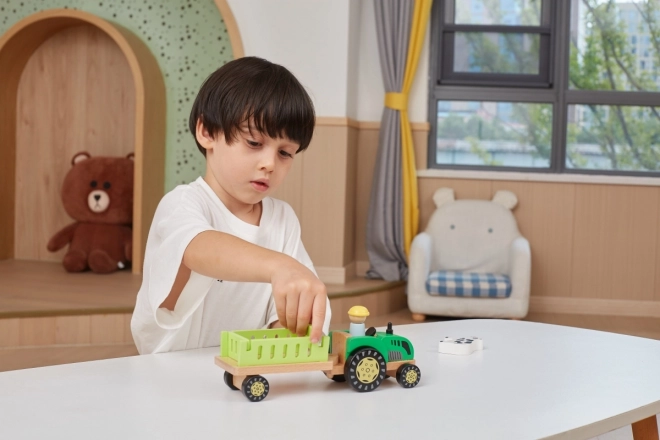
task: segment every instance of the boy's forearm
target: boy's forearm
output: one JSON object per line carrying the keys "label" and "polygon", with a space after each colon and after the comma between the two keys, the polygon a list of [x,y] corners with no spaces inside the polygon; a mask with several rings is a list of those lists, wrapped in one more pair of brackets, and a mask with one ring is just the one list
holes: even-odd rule
{"label": "boy's forearm", "polygon": [[269,283],[276,267],[280,267],[292,258],[284,254],[255,245],[232,235],[216,231],[206,231],[197,235],[189,244],[184,253],[183,262],[189,269],[203,275],[223,280],[245,282],[262,282]]}

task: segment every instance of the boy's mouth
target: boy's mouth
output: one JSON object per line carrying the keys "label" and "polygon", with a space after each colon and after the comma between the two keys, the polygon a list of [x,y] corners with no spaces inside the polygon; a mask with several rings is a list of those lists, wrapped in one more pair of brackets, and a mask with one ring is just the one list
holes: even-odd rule
{"label": "boy's mouth", "polygon": [[251,181],[251,183],[254,189],[261,192],[268,190],[269,186],[267,181],[259,180],[254,180],[256,181]]}

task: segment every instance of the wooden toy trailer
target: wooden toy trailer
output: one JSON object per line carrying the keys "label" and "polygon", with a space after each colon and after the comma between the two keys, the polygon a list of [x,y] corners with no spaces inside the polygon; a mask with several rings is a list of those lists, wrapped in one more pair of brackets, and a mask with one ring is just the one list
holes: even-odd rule
{"label": "wooden toy trailer", "polygon": [[415,364],[413,347],[408,339],[393,334],[390,323],[387,332],[376,332],[372,328],[368,336],[350,336],[348,332],[342,331],[331,332],[331,336],[324,336],[319,344],[311,344],[309,335],[302,337],[294,336],[286,329],[274,329],[228,332],[222,332],[221,354],[215,358],[215,363],[225,370],[224,379],[227,386],[234,390],[240,390],[250,401],[258,402],[264,399],[269,391],[269,384],[262,374],[310,371],[323,371],[327,377],[338,382],[348,381],[353,388],[361,393],[374,390],[386,379],[392,376],[405,388],[411,388],[417,385],[421,377],[421,372]]}

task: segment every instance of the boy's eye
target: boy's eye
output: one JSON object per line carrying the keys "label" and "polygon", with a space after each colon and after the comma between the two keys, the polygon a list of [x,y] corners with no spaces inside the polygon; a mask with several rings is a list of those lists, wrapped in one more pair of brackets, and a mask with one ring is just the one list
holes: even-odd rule
{"label": "boy's eye", "polygon": [[259,146],[259,143],[255,141],[249,140],[247,140],[247,142],[250,146],[255,147]]}
{"label": "boy's eye", "polygon": [[280,150],[280,155],[284,157],[291,158],[293,157],[293,155],[284,150]]}

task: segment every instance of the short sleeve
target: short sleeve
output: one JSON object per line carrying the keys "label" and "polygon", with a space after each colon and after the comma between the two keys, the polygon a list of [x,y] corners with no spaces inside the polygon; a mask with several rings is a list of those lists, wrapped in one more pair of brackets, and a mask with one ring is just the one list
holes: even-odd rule
{"label": "short sleeve", "polygon": [[142,353],[165,351],[181,343],[181,339],[187,339],[186,321],[202,303],[214,280],[193,271],[172,312],[159,307],[171,290],[185,251],[192,239],[202,232],[214,229],[206,211],[203,202],[184,190],[176,191],[169,193],[161,200],[153,220],[148,241],[144,267],[143,282],[139,292],[131,325],[138,350]]}
{"label": "short sleeve", "polygon": [[208,230],[213,230],[209,220],[205,217],[202,209],[189,200],[183,199],[180,205],[175,208],[155,225],[155,232],[160,239],[160,244],[154,253],[149,275],[151,281],[149,294],[150,302],[156,313],[156,321],[163,328],[180,327],[185,319],[190,316],[203,300],[214,279],[193,272],[178,300],[174,312],[158,308],[168,295],[172,287],[186,248],[197,235]]}

